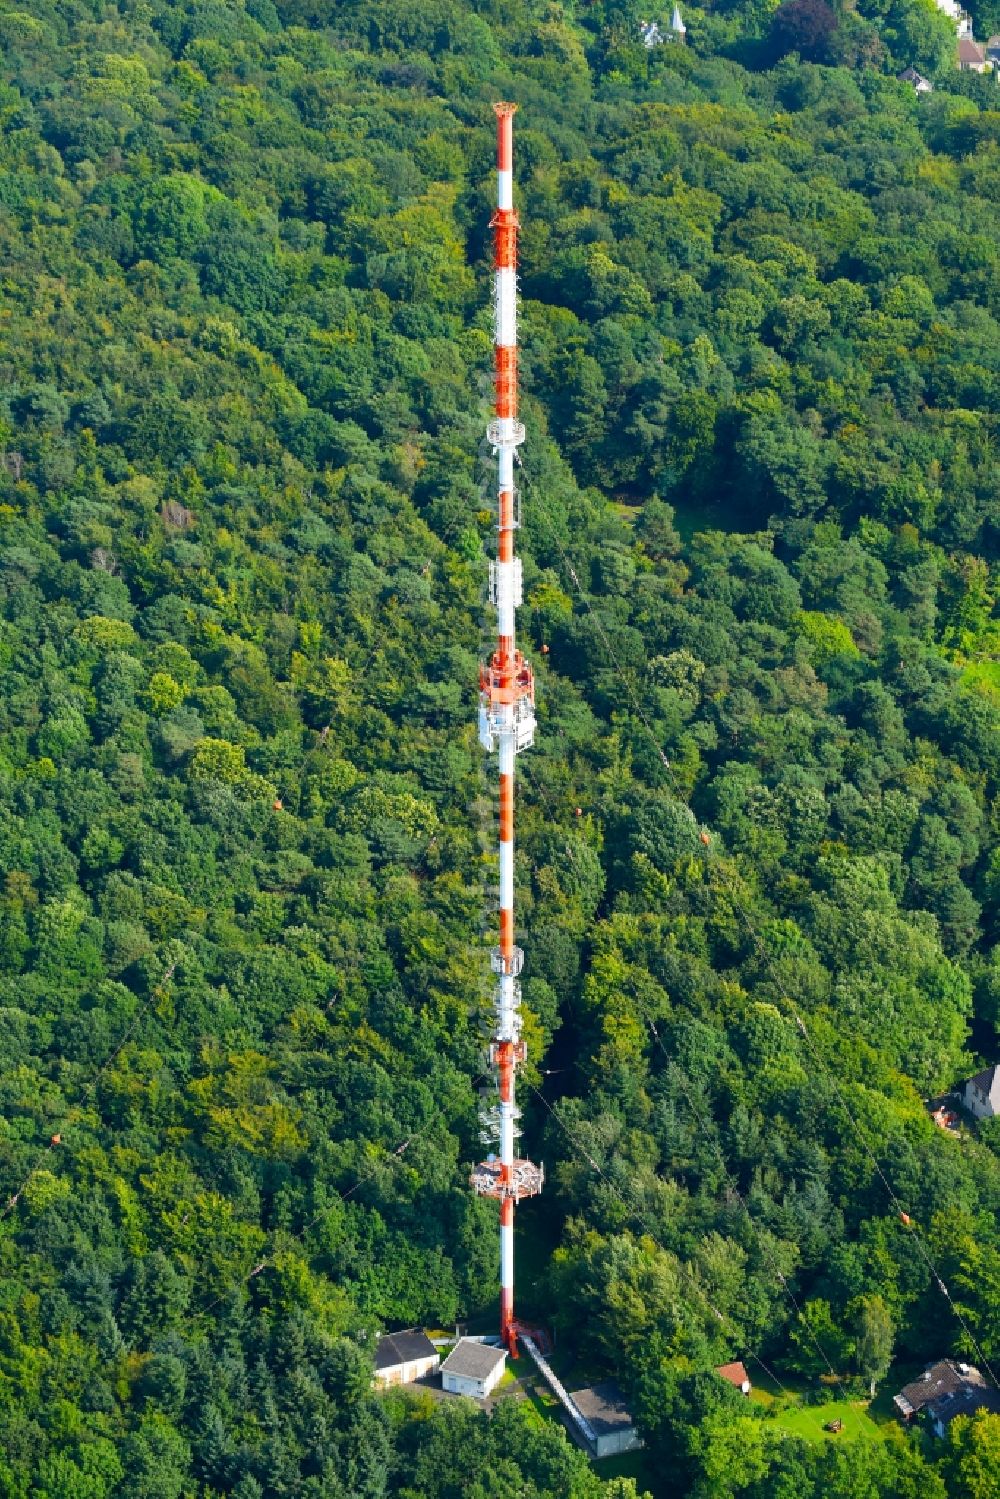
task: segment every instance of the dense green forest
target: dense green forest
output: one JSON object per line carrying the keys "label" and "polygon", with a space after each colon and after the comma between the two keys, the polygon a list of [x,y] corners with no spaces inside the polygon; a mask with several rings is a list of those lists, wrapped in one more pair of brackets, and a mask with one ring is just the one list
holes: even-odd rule
{"label": "dense green forest", "polygon": [[[987,1499],[1000,1493],[1000,1416],[956,1422],[946,1441],[809,1442],[789,1435],[710,1372],[726,1358],[757,1358],[797,1388],[891,1389],[933,1357],[1000,1360],[1000,1134],[954,1139],[933,1126],[922,1101],[1000,1056],[1000,622],[996,619],[1000,410],[1000,97],[993,81],[956,72],[953,28],[927,1],[728,0],[685,12],[689,46],[641,46],[645,0],[0,0],[0,1496],[4,1499],[500,1499],[627,1499],[635,1480],[606,1478],[524,1402],[504,1402],[492,1422],[472,1407],[369,1394],[378,1329],[488,1315],[496,1295],[496,1209],[472,1196],[495,878],[493,794],[475,734],[476,663],[495,628],[484,594],[495,521],[484,426],[492,390],[489,221],[494,189],[493,98],[517,99],[516,198],[522,215],[525,645],[538,669],[539,740],[521,760],[519,904],[530,1058],[522,1087],[524,1147],[548,1167],[547,1193],[519,1214],[520,1302],[583,1367],[625,1388],[647,1443],[644,1490],[707,1499]],[[937,83],[922,99],[894,75],[913,62]],[[1000,27],[988,3],[974,13],[978,35]]]}

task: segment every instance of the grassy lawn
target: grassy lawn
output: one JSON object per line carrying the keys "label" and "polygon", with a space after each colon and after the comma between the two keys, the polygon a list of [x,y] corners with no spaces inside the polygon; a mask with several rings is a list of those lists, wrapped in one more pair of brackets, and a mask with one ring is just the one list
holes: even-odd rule
{"label": "grassy lawn", "polygon": [[[868,1416],[865,1402],[851,1402],[844,1400],[834,1400],[818,1405],[795,1404],[774,1409],[772,1418],[785,1432],[811,1442],[830,1441],[851,1441],[863,1438],[879,1441],[883,1439],[882,1429]],[[843,1420],[843,1430],[836,1435],[823,1430],[824,1424],[837,1419]]]}
{"label": "grassy lawn", "polygon": [[540,1428],[546,1425],[549,1418],[547,1415],[542,1413],[537,1402],[529,1394],[526,1399],[521,1404],[521,1411],[530,1413],[530,1421],[533,1426]]}
{"label": "grassy lawn", "polygon": [[526,1382],[525,1387],[527,1399],[544,1419],[560,1419],[562,1408],[559,1402],[540,1377],[536,1377],[530,1384]]}
{"label": "grassy lawn", "polygon": [[521,1403],[523,1408],[528,1408],[532,1413],[534,1420],[539,1426],[554,1422],[562,1424],[562,1407],[540,1377],[524,1383],[525,1398]]}
{"label": "grassy lawn", "polygon": [[[818,1404],[807,1404],[803,1398],[804,1387],[785,1382],[783,1389],[765,1377],[759,1377],[754,1384],[751,1401],[766,1408],[768,1415],[782,1430],[811,1442],[856,1440],[860,1438],[882,1440],[885,1428],[894,1424],[890,1391],[886,1385],[884,1398],[880,1395],[870,1409],[867,1400],[830,1399]],[[828,1433],[823,1430],[824,1423],[839,1419],[844,1423],[840,1433]]]}

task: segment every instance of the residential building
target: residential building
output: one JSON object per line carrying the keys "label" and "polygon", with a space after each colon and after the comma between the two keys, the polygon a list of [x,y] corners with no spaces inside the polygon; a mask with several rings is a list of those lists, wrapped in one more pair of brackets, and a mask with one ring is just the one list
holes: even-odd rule
{"label": "residential building", "polygon": [[503,1348],[463,1337],[455,1346],[441,1365],[441,1380],[444,1391],[480,1399],[486,1398],[501,1380],[505,1368],[506,1352]]}
{"label": "residential building", "polygon": [[967,1109],[977,1118],[991,1118],[1000,1113],[1000,1066],[994,1065],[978,1073],[964,1084],[963,1101]]}
{"label": "residential building", "polygon": [[917,94],[933,92],[933,84],[916,70],[912,67],[908,67],[897,76],[898,81],[909,83]]}
{"label": "residential building", "polygon": [[411,1383],[437,1368],[440,1362],[440,1354],[425,1333],[417,1328],[405,1331],[382,1335],[378,1341],[375,1357],[375,1384],[380,1387]]}
{"label": "residential building", "polygon": [[600,1458],[617,1455],[641,1448],[642,1441],[632,1422],[632,1418],[620,1389],[614,1383],[604,1383],[572,1392],[569,1397],[594,1432],[593,1457]]}
{"label": "residential building", "polygon": [[985,73],[990,66],[986,59],[984,49],[970,37],[960,36],[958,44],[958,61],[959,69],[963,71],[974,71],[978,73]]}
{"label": "residential building", "polygon": [[958,1415],[971,1415],[981,1410],[1000,1414],[1000,1392],[988,1385],[978,1370],[966,1363],[943,1360],[928,1367],[920,1378],[907,1385],[894,1398],[894,1403],[903,1421],[909,1423],[919,1416],[924,1418],[936,1436],[943,1437],[951,1421]]}
{"label": "residential building", "polygon": [[985,50],[987,60],[995,64],[1000,63],[1000,34],[995,34],[988,39]]}

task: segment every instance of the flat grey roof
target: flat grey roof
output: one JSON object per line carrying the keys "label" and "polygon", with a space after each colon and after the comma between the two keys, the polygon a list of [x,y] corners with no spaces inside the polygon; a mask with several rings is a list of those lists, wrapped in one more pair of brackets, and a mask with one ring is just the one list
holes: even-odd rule
{"label": "flat grey roof", "polygon": [[620,1388],[613,1383],[609,1382],[570,1393],[570,1397],[581,1413],[589,1422],[598,1436],[619,1432],[634,1425]]}
{"label": "flat grey roof", "polygon": [[446,1372],[471,1379],[483,1380],[493,1373],[497,1366],[505,1361],[506,1352],[503,1348],[489,1345],[463,1338],[457,1344],[440,1366],[442,1374]]}
{"label": "flat grey roof", "polygon": [[375,1356],[375,1369],[379,1370],[433,1357],[437,1352],[432,1342],[422,1330],[414,1329],[384,1335],[379,1338]]}

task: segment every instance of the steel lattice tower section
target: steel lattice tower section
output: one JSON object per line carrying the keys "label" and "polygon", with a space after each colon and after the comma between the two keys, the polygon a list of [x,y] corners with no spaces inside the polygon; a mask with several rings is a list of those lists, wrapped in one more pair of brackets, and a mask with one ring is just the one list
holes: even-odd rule
{"label": "steel lattice tower section", "polygon": [[525,439],[525,428],[518,419],[517,338],[517,221],[512,198],[512,123],[515,104],[495,104],[498,126],[498,208],[491,221],[495,255],[495,415],[486,432],[498,459],[498,545],[496,562],[490,562],[490,598],[498,614],[498,642],[490,662],[480,668],[479,737],[485,749],[499,754],[499,944],[490,955],[497,981],[494,992],[494,1026],[489,1058],[496,1072],[499,1104],[483,1116],[484,1140],[499,1139],[499,1152],[473,1170],[472,1185],[479,1194],[498,1199],[500,1205],[501,1273],[500,1317],[502,1342],[512,1355],[517,1355],[517,1325],[514,1315],[514,1210],[517,1202],[542,1191],[543,1169],[515,1155],[518,1112],[515,1102],[515,1070],[526,1054],[521,1035],[519,976],[524,954],[514,943],[514,795],[516,754],[532,744],[535,730],[533,673],[515,643],[515,609],[522,601],[522,564],[514,554],[514,534],[520,523],[519,503],[513,477],[516,450]]}

